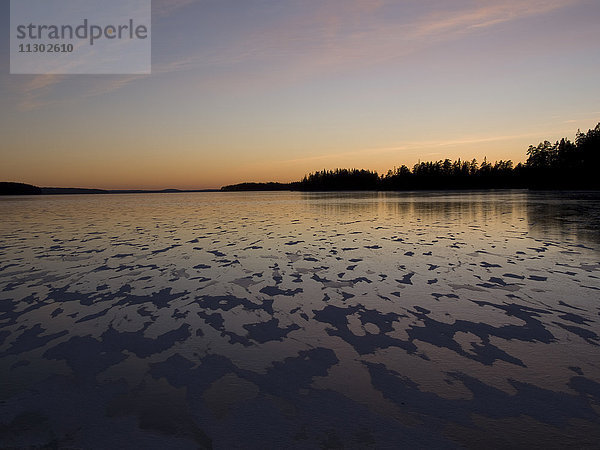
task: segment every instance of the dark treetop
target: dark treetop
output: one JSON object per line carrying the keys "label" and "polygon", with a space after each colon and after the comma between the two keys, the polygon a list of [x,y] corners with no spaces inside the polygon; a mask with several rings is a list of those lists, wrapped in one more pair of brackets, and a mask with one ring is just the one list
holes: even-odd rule
{"label": "dark treetop", "polygon": [[222,191],[265,190],[334,191],[339,190],[422,190],[517,188],[548,189],[600,189],[600,123],[586,133],[578,131],[574,142],[564,138],[554,143],[545,140],[536,147],[530,146],[527,152],[528,158],[525,164],[513,165],[512,161],[497,161],[492,164],[485,159],[480,165],[477,160],[465,161],[448,159],[418,163],[411,169],[404,165],[390,170],[383,176],[374,171],[359,169],[346,169],[324,170],[309,174],[300,181],[291,183],[245,183],[223,187]]}

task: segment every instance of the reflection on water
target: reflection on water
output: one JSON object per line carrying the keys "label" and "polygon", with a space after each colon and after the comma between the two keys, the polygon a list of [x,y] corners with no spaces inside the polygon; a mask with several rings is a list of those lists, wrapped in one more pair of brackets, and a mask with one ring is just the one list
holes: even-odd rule
{"label": "reflection on water", "polygon": [[528,200],[528,208],[529,230],[531,234],[541,236],[550,236],[561,241],[578,242],[582,244],[588,242],[597,246],[600,241],[600,193],[596,192],[566,192],[559,195],[550,192],[531,194]]}
{"label": "reflection on water", "polygon": [[597,193],[538,193],[502,191],[478,193],[215,193],[2,198],[0,206],[0,446],[118,447],[171,448],[291,447],[310,448],[427,446],[433,447],[595,446],[600,440],[600,302],[600,199]]}

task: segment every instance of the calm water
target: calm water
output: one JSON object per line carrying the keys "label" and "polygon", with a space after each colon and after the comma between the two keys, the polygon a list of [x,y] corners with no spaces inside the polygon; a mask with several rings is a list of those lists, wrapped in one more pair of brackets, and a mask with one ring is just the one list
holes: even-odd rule
{"label": "calm water", "polygon": [[0,446],[50,446],[83,448],[340,448],[573,446],[598,448],[600,425],[600,194],[512,192],[480,193],[333,193],[211,193],[1,198],[0,207]]}

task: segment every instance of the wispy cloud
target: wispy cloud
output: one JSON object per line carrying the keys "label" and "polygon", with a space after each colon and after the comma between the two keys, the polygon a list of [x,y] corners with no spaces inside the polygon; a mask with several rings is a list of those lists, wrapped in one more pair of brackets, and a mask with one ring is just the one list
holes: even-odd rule
{"label": "wispy cloud", "polygon": [[428,37],[451,33],[460,33],[494,26],[506,22],[543,14],[578,3],[581,0],[529,0],[525,2],[518,0],[510,0],[496,1],[478,0],[468,7],[454,11],[434,12],[429,14],[420,21],[416,23],[412,31],[415,37]]}
{"label": "wispy cloud", "polygon": [[[194,55],[188,55],[187,62],[174,70],[186,70],[197,66],[207,67],[214,66],[232,69],[212,80],[201,80],[221,85],[231,84],[254,89],[253,82],[270,87],[275,83],[299,80],[399,61],[435,45],[441,41],[445,42],[509,22],[546,14],[578,3],[583,0],[505,0],[501,1],[471,0],[452,2],[452,6],[442,1],[437,11],[415,9],[409,18],[404,18],[401,4],[387,0],[324,0],[312,8],[308,8],[293,16],[285,17],[275,23],[265,24],[246,31],[237,39],[208,48],[199,46]],[[236,70],[236,66],[245,68],[247,72]]]}
{"label": "wispy cloud", "polygon": [[129,84],[147,77],[149,75],[122,75],[115,78],[100,78],[95,82],[93,86],[89,87],[84,95],[86,97],[91,97],[110,93],[123,88]]}
{"label": "wispy cloud", "polygon": [[[286,82],[324,75],[333,72],[351,70],[402,58],[435,44],[439,40],[450,40],[507,22],[544,14],[575,4],[582,0],[505,0],[501,1],[473,0],[453,3],[454,7],[433,12],[417,12],[403,24],[397,22],[399,3],[388,0],[324,0],[311,7],[302,9],[273,23],[262,23],[225,43],[213,46],[185,46],[185,53],[159,54],[159,63],[153,64],[152,77],[201,68],[216,67],[223,69],[216,75],[198,75],[199,83],[208,84],[238,86],[242,89],[252,88],[253,82],[269,86],[275,81]],[[17,107],[21,110],[39,109],[62,100],[50,99],[52,91],[67,79],[63,76],[42,75],[27,79],[16,87],[20,95]],[[122,89],[146,76],[94,77],[79,98],[103,95]],[[201,4],[202,0],[154,0],[152,14],[160,19],[167,16],[183,13],[186,8],[196,4]],[[396,8],[396,16],[388,17]],[[171,44],[176,48],[179,44],[175,41]]]}
{"label": "wispy cloud", "polygon": [[17,108],[21,111],[29,111],[39,109],[48,105],[53,102],[47,98],[56,84],[57,85],[64,79],[64,75],[31,75],[27,76],[22,76],[17,80],[10,81],[10,89],[17,94]]}
{"label": "wispy cloud", "polygon": [[447,147],[465,146],[488,143],[509,141],[529,138],[534,140],[541,139],[550,134],[561,133],[568,133],[569,130],[558,131],[556,130],[545,130],[536,132],[517,134],[486,136],[467,136],[457,139],[441,139],[435,140],[406,142],[396,145],[363,148],[342,152],[313,155],[298,158],[284,159],[274,162],[280,165],[292,165],[302,163],[334,161],[344,160],[353,157],[358,157],[364,155],[372,156],[393,153],[404,152],[402,153],[418,151],[420,155],[433,156],[443,154],[443,152],[436,152],[435,149]]}
{"label": "wispy cloud", "polygon": [[[43,75],[21,75],[17,78],[13,79],[8,82],[8,88],[14,95],[17,110],[23,112],[28,112],[53,107],[64,104],[75,102],[82,98],[104,94],[121,88],[140,76],[120,76],[116,79],[108,77],[96,77],[92,79],[88,79],[87,87],[77,95],[73,92],[72,83],[74,75],[61,75],[45,74]],[[69,84],[72,90],[68,96],[62,96],[57,94],[57,90]]]}

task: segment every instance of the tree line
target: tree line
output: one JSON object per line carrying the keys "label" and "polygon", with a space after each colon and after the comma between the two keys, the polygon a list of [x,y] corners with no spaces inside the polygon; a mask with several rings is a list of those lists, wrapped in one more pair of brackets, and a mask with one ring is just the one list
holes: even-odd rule
{"label": "tree line", "polygon": [[23,183],[9,182],[0,182],[0,195],[40,195],[43,191],[39,187]]}
{"label": "tree line", "polygon": [[600,123],[586,133],[578,131],[574,143],[565,137],[554,144],[546,140],[537,146],[530,146],[527,151],[527,162],[515,165],[509,160],[502,160],[491,163],[485,157],[481,163],[476,160],[444,160],[420,162],[409,168],[405,165],[391,169],[381,175],[374,171],[362,169],[346,169],[322,170],[306,175],[301,181],[290,183],[247,183],[222,187],[225,191],[248,190],[290,190],[313,191],[357,190],[481,189],[518,188],[549,189],[600,189]]}

